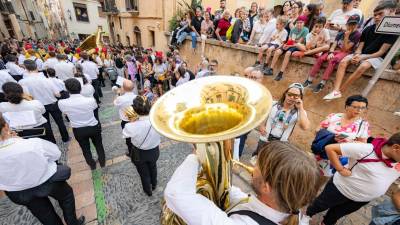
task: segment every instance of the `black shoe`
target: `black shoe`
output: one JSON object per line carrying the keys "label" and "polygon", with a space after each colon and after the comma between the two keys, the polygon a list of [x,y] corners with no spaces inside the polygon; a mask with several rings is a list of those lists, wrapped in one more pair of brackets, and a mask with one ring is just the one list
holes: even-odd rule
{"label": "black shoe", "polygon": [[273,70],[271,68],[267,67],[265,69],[264,67],[263,74],[269,76],[273,75]]}
{"label": "black shoe", "polygon": [[106,162],[102,163],[99,163],[101,168],[104,168],[106,166],[105,163]]}
{"label": "black shoe", "polygon": [[146,192],[145,190],[145,192],[150,198],[152,196],[152,192],[150,191],[151,192]]}
{"label": "black shoe", "polygon": [[251,67],[256,67],[260,65],[260,62],[258,61],[256,61],[254,65]]}
{"label": "black shoe", "polygon": [[318,85],[314,87],[313,91],[314,93],[318,93],[323,89],[325,85],[323,83],[319,83]]}
{"label": "black shoe", "polygon": [[77,221],[78,222],[77,225],[84,225],[85,223],[85,216],[82,216],[78,218]]}
{"label": "black shoe", "polygon": [[309,87],[312,83],[312,81],[310,81],[307,79],[303,84],[303,86],[304,88]]}
{"label": "black shoe", "polygon": [[89,165],[91,170],[96,170],[96,163]]}
{"label": "black shoe", "polygon": [[280,81],[283,77],[283,72],[280,71],[276,76],[274,79],[276,81]]}
{"label": "black shoe", "polygon": [[156,189],[157,185],[152,185],[152,190],[154,191]]}

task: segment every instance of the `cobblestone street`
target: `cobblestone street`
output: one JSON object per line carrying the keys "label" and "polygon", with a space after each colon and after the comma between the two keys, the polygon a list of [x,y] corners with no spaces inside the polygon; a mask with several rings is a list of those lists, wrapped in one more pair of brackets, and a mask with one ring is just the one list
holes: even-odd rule
{"label": "cobblestone street", "polygon": [[[104,94],[100,110],[100,118],[103,130],[103,143],[106,151],[107,165],[104,169],[98,169],[92,172],[85,163],[80,148],[75,140],[71,141],[68,146],[59,143],[60,149],[64,152],[62,161],[71,166],[73,174],[68,182],[73,186],[76,199],[77,214],[86,216],[87,224],[128,225],[148,225],[159,224],[160,209],[163,191],[168,181],[175,169],[192,150],[189,144],[172,141],[164,138],[160,146],[161,152],[158,162],[158,186],[151,197],[147,197],[142,190],[138,173],[131,162],[125,155],[126,147],[125,142],[122,138],[121,129],[117,111],[112,105],[113,95],[108,82],[107,87],[103,88]],[[23,207],[14,205],[4,195],[0,195],[0,225],[38,225],[38,221]],[[340,221],[339,225],[368,225],[370,220],[370,207],[383,199],[381,198]],[[252,151],[256,148],[257,140],[257,132],[252,132],[249,136],[243,158],[244,162],[248,162]],[[233,182],[247,192],[251,191],[248,181],[250,177],[243,172],[238,175],[234,175]],[[60,141],[58,133],[56,137]],[[57,213],[61,214],[59,208]]]}

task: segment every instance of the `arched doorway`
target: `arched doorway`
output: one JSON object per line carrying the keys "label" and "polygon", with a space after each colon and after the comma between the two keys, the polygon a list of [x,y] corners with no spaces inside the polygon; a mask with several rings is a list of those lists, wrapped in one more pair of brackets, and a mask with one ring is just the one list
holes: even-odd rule
{"label": "arched doorway", "polygon": [[120,39],[120,35],[118,34],[116,35],[117,39],[117,41],[119,44],[121,40]]}
{"label": "arched doorway", "polygon": [[127,46],[130,46],[131,45],[130,38],[131,37],[127,36],[126,37]]}
{"label": "arched doorway", "polygon": [[136,26],[134,27],[134,31],[136,42],[137,47],[141,47],[142,46],[141,37],[141,33],[140,29]]}

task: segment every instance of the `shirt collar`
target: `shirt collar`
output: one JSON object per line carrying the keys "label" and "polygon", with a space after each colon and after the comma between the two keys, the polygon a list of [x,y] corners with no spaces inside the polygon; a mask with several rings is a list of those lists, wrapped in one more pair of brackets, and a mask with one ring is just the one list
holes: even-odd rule
{"label": "shirt collar", "polygon": [[10,138],[4,141],[0,141],[0,151],[3,147],[4,148],[15,143],[18,138],[14,137]]}
{"label": "shirt collar", "polygon": [[70,94],[70,98],[75,98],[82,97],[82,95],[80,94]]}
{"label": "shirt collar", "polygon": [[149,116],[140,116],[139,119],[141,121],[148,120],[149,118]]}

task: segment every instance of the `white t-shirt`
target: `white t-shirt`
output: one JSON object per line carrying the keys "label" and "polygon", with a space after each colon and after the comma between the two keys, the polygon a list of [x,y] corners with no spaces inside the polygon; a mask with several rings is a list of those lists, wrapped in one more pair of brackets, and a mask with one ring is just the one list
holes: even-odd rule
{"label": "white t-shirt", "polygon": [[264,28],[262,36],[261,35],[259,42],[257,43],[261,45],[267,43],[271,41],[271,37],[273,33],[276,29],[276,20],[277,19],[273,18],[267,22],[267,26]]}
{"label": "white t-shirt", "polygon": [[263,35],[264,31],[266,28],[268,24],[269,23],[265,23],[263,24],[259,21],[258,21],[254,24],[253,29],[254,34],[253,38],[252,43],[257,44],[258,44],[260,40],[262,35]]}
{"label": "white t-shirt", "polygon": [[[393,167],[391,169],[382,162],[369,162],[367,163],[357,163],[352,170],[352,175],[348,177],[344,177],[338,173],[334,174],[333,182],[340,192],[349,199],[359,202],[368,202],[384,194],[393,182],[400,177],[400,163],[392,163]],[[378,158],[373,150],[373,144],[355,143],[344,143],[340,145],[342,156],[349,157],[349,162],[348,167],[351,168],[356,162],[372,152],[372,154],[364,159],[376,159]]]}
{"label": "white t-shirt", "polygon": [[271,42],[269,43],[274,44],[276,44],[280,46],[285,42],[288,35],[288,33],[286,29],[283,29],[280,31],[276,29],[276,31],[275,29],[271,36]]}
{"label": "white t-shirt", "polygon": [[315,35],[311,32],[307,34],[306,39],[306,43],[310,43],[311,42],[313,47],[320,47],[326,44],[329,44],[330,38],[330,34],[328,29],[323,28],[320,32],[319,34]]}
{"label": "white t-shirt", "polygon": [[[362,15],[362,11],[359,9],[354,9],[353,7],[353,9],[346,12],[342,12],[344,11],[342,9],[338,9],[333,12],[328,19],[329,22],[334,24],[339,25],[343,28],[345,28],[345,26],[349,17],[355,14],[358,14],[360,17],[361,19]],[[333,30],[329,30],[330,34],[331,42],[335,38],[338,32],[338,31]]]}

